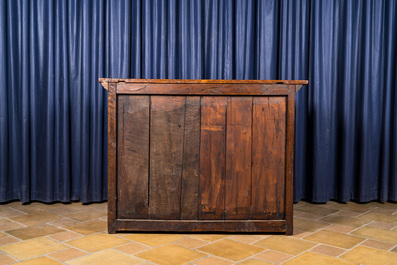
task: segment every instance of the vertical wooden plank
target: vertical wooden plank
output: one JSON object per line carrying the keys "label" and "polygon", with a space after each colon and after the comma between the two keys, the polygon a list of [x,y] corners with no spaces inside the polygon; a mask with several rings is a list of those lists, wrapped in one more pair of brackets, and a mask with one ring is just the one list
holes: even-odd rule
{"label": "vertical wooden plank", "polygon": [[116,217],[116,167],[117,141],[116,134],[117,136],[116,127],[117,114],[116,103],[116,83],[109,83],[108,86],[108,233],[115,233],[116,231],[115,223]]}
{"label": "vertical wooden plank", "polygon": [[121,219],[135,219],[148,218],[148,184],[149,150],[149,96],[118,95],[118,100],[118,154],[117,158],[118,170],[118,188],[117,217]]}
{"label": "vertical wooden plank", "polygon": [[286,143],[287,141],[286,154],[286,194],[285,198],[286,202],[286,220],[287,224],[286,229],[286,235],[293,235],[293,187],[294,165],[294,157],[295,123],[295,98],[296,86],[290,85],[289,90],[287,105],[287,136]]}
{"label": "vertical wooden plank", "polygon": [[271,219],[276,220],[285,218],[285,159],[286,125],[286,97],[273,97],[253,97],[253,126],[252,159],[252,219]]}
{"label": "vertical wooden plank", "polygon": [[251,133],[252,111],[252,97],[229,97],[227,105],[226,161],[225,199],[225,219],[250,219],[251,190]]}
{"label": "vertical wooden plank", "polygon": [[199,183],[199,163],[200,141],[200,97],[191,96],[186,98],[184,136],[183,144],[184,148],[183,159],[182,187],[181,194],[181,210],[180,219],[189,219],[191,220],[198,219],[198,199],[199,189],[198,191]]}
{"label": "vertical wooden plank", "polygon": [[202,97],[201,104],[201,128],[200,151],[200,202],[199,219],[224,219],[224,204],[225,192],[224,188],[225,172],[225,136],[226,110],[227,102],[225,97],[218,96],[212,97]]}
{"label": "vertical wooden plank", "polygon": [[180,215],[181,197],[181,188],[183,149],[184,117],[185,113],[185,97],[177,96],[151,96],[150,149],[150,190],[149,197],[150,219],[179,219]]}

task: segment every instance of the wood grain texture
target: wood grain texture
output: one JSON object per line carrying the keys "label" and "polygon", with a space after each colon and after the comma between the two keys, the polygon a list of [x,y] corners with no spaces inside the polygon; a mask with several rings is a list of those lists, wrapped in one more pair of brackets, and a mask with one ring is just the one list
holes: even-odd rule
{"label": "wood grain texture", "polygon": [[286,130],[286,97],[253,97],[253,127],[252,160],[252,219],[272,219],[276,220],[285,218],[285,152]]}
{"label": "wood grain texture", "polygon": [[287,142],[286,151],[286,190],[285,199],[286,203],[285,218],[287,223],[286,230],[287,235],[293,235],[293,188],[294,166],[294,158],[295,122],[295,94],[293,90],[293,84],[289,87],[291,88],[287,99],[287,135],[286,144]]}
{"label": "wood grain texture", "polygon": [[117,179],[118,183],[117,194],[118,194],[117,213],[117,218],[148,218],[148,208],[149,154],[149,96],[132,96],[118,95],[118,152],[117,157],[118,171],[118,175]]}
{"label": "wood grain texture", "polygon": [[181,200],[181,206],[180,219],[198,219],[199,188],[199,167],[200,145],[200,97],[191,96],[193,97],[186,97],[184,130],[183,149],[183,168],[182,177]]}
{"label": "wood grain texture", "polygon": [[117,120],[116,91],[116,83],[109,83],[108,86],[109,89],[108,94],[108,195],[108,233],[115,233],[116,231],[115,225],[117,204],[116,206],[116,181],[117,167],[116,163],[117,145],[117,135],[116,124]]}
{"label": "wood grain texture", "polygon": [[200,151],[200,200],[199,219],[224,219],[224,205],[225,191],[224,187],[225,173],[225,139],[226,111],[227,101],[225,97],[202,97],[201,102],[201,128]]}
{"label": "wood grain texture", "polygon": [[252,111],[252,97],[229,97],[227,103],[227,115],[226,154],[226,169],[225,192],[225,219],[250,219],[251,189],[251,133]]}
{"label": "wood grain texture", "polygon": [[226,95],[234,95],[238,96],[251,95],[284,95],[288,93],[288,85],[278,85],[270,84],[272,85],[260,84],[231,84],[227,83],[215,84],[207,84],[204,89],[202,84],[191,83],[183,84],[184,83],[172,84],[146,83],[119,83],[117,89],[117,93],[124,94],[160,95]]}
{"label": "wood grain texture", "polygon": [[263,220],[193,220],[130,220],[117,220],[115,224],[117,231],[139,231],[162,232],[174,232],[174,231],[191,233],[194,232],[211,232],[215,231],[236,233],[241,232],[254,232],[258,233],[263,232],[286,232],[286,220],[273,220],[269,221]]}
{"label": "wood grain texture", "polygon": [[185,106],[185,97],[171,96],[151,96],[151,103],[150,134],[150,191],[149,196],[150,218],[155,219],[179,219],[181,202],[181,187],[183,154],[183,143]]}

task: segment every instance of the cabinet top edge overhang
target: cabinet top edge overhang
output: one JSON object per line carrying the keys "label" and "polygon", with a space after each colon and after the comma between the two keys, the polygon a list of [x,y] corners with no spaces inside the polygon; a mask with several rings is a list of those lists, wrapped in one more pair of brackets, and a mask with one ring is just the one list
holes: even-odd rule
{"label": "cabinet top edge overhang", "polygon": [[105,89],[108,89],[108,83],[140,83],[173,84],[171,83],[178,84],[274,84],[295,85],[304,85],[308,84],[308,80],[225,80],[203,79],[196,79],[198,80],[192,79],[132,79],[110,78],[99,78],[99,82],[102,84]]}

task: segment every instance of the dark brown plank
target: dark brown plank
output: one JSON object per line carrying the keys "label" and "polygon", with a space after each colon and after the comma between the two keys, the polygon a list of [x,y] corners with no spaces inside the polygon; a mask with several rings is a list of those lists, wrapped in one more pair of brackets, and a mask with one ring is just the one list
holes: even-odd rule
{"label": "dark brown plank", "polygon": [[185,97],[171,96],[151,96],[150,155],[150,190],[149,197],[150,219],[179,219],[180,215],[181,197],[181,188],[183,149],[184,117],[185,113]]}
{"label": "dark brown plank", "polygon": [[116,202],[116,174],[117,170],[116,168],[117,140],[116,121],[117,123],[116,100],[116,83],[109,83],[108,86],[109,89],[108,94],[108,233],[115,233],[116,231],[115,223],[116,217],[116,211],[117,207]]}
{"label": "dark brown plank", "polygon": [[224,200],[225,192],[224,188],[225,172],[225,136],[226,114],[226,108],[227,102],[225,97],[202,97],[201,102],[201,128],[200,151],[200,204],[199,219],[224,219]]}
{"label": "dark brown plank", "polygon": [[286,216],[285,216],[287,224],[286,231],[286,235],[293,235],[293,187],[294,165],[294,143],[295,121],[295,94],[292,88],[295,87],[291,85],[290,93],[287,99],[287,123],[287,131],[286,140],[287,144],[286,149],[286,193],[285,197],[286,203]]}
{"label": "dark brown plank", "polygon": [[252,111],[252,97],[229,97],[227,105],[227,117],[226,150],[226,169],[225,192],[225,219],[250,219],[251,189],[251,133]]}
{"label": "dark brown plank", "polygon": [[222,232],[230,232],[234,233],[239,232],[254,232],[258,233],[265,232],[286,232],[286,220],[271,220],[267,221],[251,220],[202,220],[198,221],[182,220],[117,220],[116,227],[117,225],[117,231],[149,231],[154,232],[158,231],[171,232],[177,231],[180,232],[211,232],[215,231]]}
{"label": "dark brown plank", "polygon": [[118,199],[117,218],[148,218],[148,187],[149,153],[149,96],[130,96],[118,95],[118,135],[119,139],[118,144],[118,190]]}
{"label": "dark brown plank", "polygon": [[252,219],[285,219],[285,154],[286,120],[286,97],[253,97],[253,127],[252,160]]}
{"label": "dark brown plank", "polygon": [[176,84],[166,83],[162,84],[158,83],[119,83],[117,89],[117,93],[124,94],[160,95],[238,95],[288,95],[288,85],[280,85],[272,84],[268,85],[264,84],[231,84],[227,83],[207,84],[204,86],[203,84],[191,83],[184,84],[180,83]]}
{"label": "dark brown plank", "polygon": [[199,163],[200,141],[200,97],[195,97],[186,97],[184,139],[183,144],[184,148],[183,152],[183,165],[181,198],[181,210],[180,219],[198,219],[198,215],[199,173]]}

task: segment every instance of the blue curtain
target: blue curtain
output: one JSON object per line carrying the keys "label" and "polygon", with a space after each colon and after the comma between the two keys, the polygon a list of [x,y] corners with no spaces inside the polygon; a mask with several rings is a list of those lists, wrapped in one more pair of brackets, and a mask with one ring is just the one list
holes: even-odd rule
{"label": "blue curtain", "polygon": [[61,1],[39,0],[0,0],[0,202],[18,199],[24,202],[35,200],[48,202],[79,200],[86,202],[107,200],[107,94],[97,82],[98,77],[209,79],[309,79],[309,85],[298,92],[296,102],[296,123],[294,201],[305,199],[316,202],[323,202],[333,199],[344,201],[397,200],[397,60],[397,0],[323,0],[222,0],[69,0]]}

